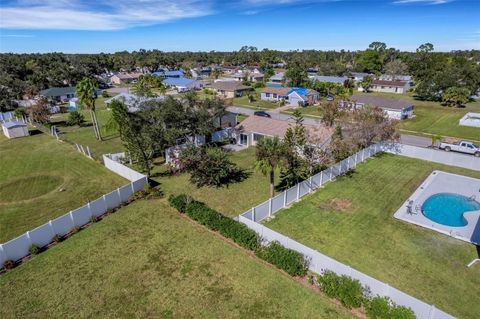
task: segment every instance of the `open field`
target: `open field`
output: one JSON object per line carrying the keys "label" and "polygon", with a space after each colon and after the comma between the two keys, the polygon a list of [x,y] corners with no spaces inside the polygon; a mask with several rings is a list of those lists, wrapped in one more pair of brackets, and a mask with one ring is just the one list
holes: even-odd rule
{"label": "open field", "polygon": [[[37,134],[32,136],[10,140],[1,135],[0,142],[0,242],[4,242],[17,236],[48,221],[82,205],[118,187],[127,183],[127,181],[111,172],[98,163],[87,158],[79,153],[70,145],[60,142],[46,134]],[[64,191],[58,192],[61,187]]]}
{"label": "open field", "polygon": [[194,184],[190,183],[189,174],[182,174],[178,176],[168,176],[166,166],[162,163],[158,163],[154,171],[159,176],[151,178],[160,183],[160,187],[164,191],[166,195],[186,193],[198,200],[202,201],[227,216],[232,217],[237,216],[252,207],[268,199],[269,195],[269,182],[267,177],[254,170],[255,154],[255,148],[252,147],[241,151],[231,153],[231,158],[239,167],[243,169],[249,174],[248,178],[240,182],[223,187],[218,188],[212,187],[207,187],[197,188]]}
{"label": "open field", "polygon": [[92,125],[90,112],[85,110],[79,111],[85,116],[85,122],[81,127],[75,126],[67,126],[65,122],[68,118],[68,113],[62,113],[52,116],[51,120],[53,125],[56,125],[60,131],[60,138],[69,140],[84,146],[89,146],[95,156],[100,158],[102,154],[119,152],[123,151],[123,146],[118,134],[114,132],[106,132],[102,129],[109,119],[109,111],[104,105],[105,98],[100,97],[96,100],[97,116],[101,129],[101,132],[104,139],[103,141],[97,141],[95,138],[95,134]]}
{"label": "open field", "polygon": [[327,298],[313,291],[244,250],[182,216],[167,206],[165,199],[146,201],[140,201],[123,208],[99,223],[93,225],[10,272],[0,277],[0,318],[63,318],[67,317],[124,318],[351,318],[350,314],[343,308],[334,304]]}
{"label": "open field", "polygon": [[319,251],[418,298],[460,318],[477,318],[480,311],[478,296],[480,292],[480,264],[468,269],[466,265],[479,256],[474,246],[430,230],[394,219],[393,215],[400,206],[433,170],[440,170],[480,178],[480,173],[400,156],[383,154],[362,164],[350,175],[341,177],[295,204],[290,208],[277,213],[271,220],[264,222],[267,226]]}

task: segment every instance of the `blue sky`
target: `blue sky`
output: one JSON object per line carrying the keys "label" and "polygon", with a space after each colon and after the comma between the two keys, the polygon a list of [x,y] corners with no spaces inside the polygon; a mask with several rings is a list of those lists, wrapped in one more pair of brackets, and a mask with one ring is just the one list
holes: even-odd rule
{"label": "blue sky", "polygon": [[109,0],[0,0],[0,52],[56,52],[80,53],[112,52],[124,50],[157,49],[168,51],[184,51],[237,50],[244,45],[253,45],[260,49],[267,48],[284,50],[307,49],[342,49],[351,50],[364,49],[371,41],[383,41],[390,47],[412,51],[421,43],[430,42],[434,44],[436,51],[447,51],[455,49],[480,49],[480,0],[300,0]]}

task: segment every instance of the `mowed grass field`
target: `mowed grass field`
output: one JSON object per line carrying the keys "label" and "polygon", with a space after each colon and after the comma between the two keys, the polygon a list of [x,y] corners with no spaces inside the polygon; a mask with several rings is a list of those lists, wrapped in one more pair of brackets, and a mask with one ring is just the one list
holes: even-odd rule
{"label": "mowed grass field", "polygon": [[[230,217],[235,217],[269,198],[269,178],[254,170],[255,158],[255,148],[251,147],[244,150],[230,153],[230,159],[247,173],[248,177],[243,181],[219,188],[213,187],[203,187],[199,188],[190,182],[190,174],[172,175],[167,174],[167,167],[161,162],[156,163],[154,173],[158,176],[151,178],[161,184],[160,187],[165,193],[167,197],[172,194],[177,195],[183,193],[188,194],[198,200],[202,201],[223,214]],[[277,179],[279,174],[276,173]]]}
{"label": "mowed grass field", "polygon": [[394,219],[393,215],[401,205],[433,170],[440,170],[480,178],[480,173],[400,156],[384,154],[359,165],[351,175],[341,177],[298,202],[290,208],[277,213],[273,219],[266,221],[265,225],[371,276],[460,318],[477,318],[480,313],[480,264],[468,269],[467,264],[478,256],[475,246],[436,232]]}
{"label": "mowed grass field", "polygon": [[244,250],[175,212],[169,207],[165,199],[146,201],[140,201],[126,207],[0,277],[0,318],[63,318],[67,317],[90,318],[351,318],[350,313],[324,296],[317,293]]}
{"label": "mowed grass field", "polygon": [[83,145],[84,147],[88,146],[97,158],[101,158],[102,154],[123,152],[123,146],[118,133],[105,131],[105,127],[110,117],[110,112],[106,107],[104,101],[109,98],[98,97],[96,101],[96,113],[103,137],[103,141],[96,140],[92,124],[90,112],[85,110],[78,110],[85,116],[85,122],[81,127],[77,126],[69,126],[65,123],[70,113],[62,113],[56,114],[51,117],[52,124],[57,126],[60,132],[60,138],[72,141],[79,144]]}
{"label": "mowed grass field", "polygon": [[[27,137],[9,140],[2,135],[0,137],[0,243],[9,240],[54,218],[64,214],[71,210],[81,206],[120,186],[124,185],[128,182],[107,169],[98,163],[85,157],[76,151],[71,145],[60,142],[43,133]],[[62,187],[63,191],[59,191]]]}

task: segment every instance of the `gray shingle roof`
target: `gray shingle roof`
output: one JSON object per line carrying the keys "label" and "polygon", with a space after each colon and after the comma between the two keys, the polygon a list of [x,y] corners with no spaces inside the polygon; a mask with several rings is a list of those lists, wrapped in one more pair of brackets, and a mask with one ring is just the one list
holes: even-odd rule
{"label": "gray shingle roof", "polygon": [[211,85],[211,88],[218,90],[225,91],[229,91],[233,92],[234,91],[241,91],[253,89],[251,87],[243,85],[237,82],[231,81],[218,81],[220,82],[216,82]]}
{"label": "gray shingle roof", "polygon": [[355,103],[367,104],[378,107],[383,108],[398,110],[402,110],[409,107],[413,107],[413,103],[408,101],[399,99],[387,98],[377,96],[359,95],[352,95],[351,100],[357,102]]}
{"label": "gray shingle roof", "polygon": [[40,91],[40,95],[47,97],[51,97],[62,96],[69,94],[75,94],[76,90],[75,87],[53,87],[51,88],[50,88]]}

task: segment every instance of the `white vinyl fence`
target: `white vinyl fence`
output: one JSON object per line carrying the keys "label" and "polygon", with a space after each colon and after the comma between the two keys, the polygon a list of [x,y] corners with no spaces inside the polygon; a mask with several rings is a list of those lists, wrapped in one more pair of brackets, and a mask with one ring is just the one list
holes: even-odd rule
{"label": "white vinyl fence", "polygon": [[132,194],[143,189],[148,182],[147,177],[111,159],[107,156],[104,156],[105,166],[112,171],[132,182],[117,189],[81,207],[71,211],[40,226],[18,237],[0,245],[0,267],[8,260],[16,261],[21,259],[29,254],[29,248],[33,245],[40,247],[44,247],[51,243],[56,235],[64,235],[71,231],[76,226],[80,227],[90,222],[91,216],[101,216],[109,209],[117,208],[121,203],[126,202]]}
{"label": "white vinyl fence", "polygon": [[325,255],[306,246],[290,238],[272,230],[241,215],[239,215],[239,221],[258,233],[266,243],[276,241],[285,247],[296,251],[304,255],[309,262],[309,269],[314,272],[320,274],[327,270],[332,271],[339,275],[346,275],[357,280],[364,286],[365,290],[369,292],[370,296],[385,296],[389,298],[398,305],[405,306],[411,308],[415,314],[420,319],[453,319],[456,318],[426,303],[400,291],[380,281],[362,273]]}
{"label": "white vinyl fence", "polygon": [[427,150],[435,153],[423,152],[421,148],[395,144],[375,144],[360,151],[346,159],[300,183],[240,215],[237,219],[259,234],[266,243],[276,241],[288,248],[303,254],[308,261],[310,270],[320,274],[327,269],[339,275],[346,275],[359,280],[366,289],[373,296],[377,295],[389,297],[394,303],[411,308],[419,319],[450,319],[454,317],[424,302],[402,292],[382,282],[360,272],[296,241],[258,223],[272,215],[340,175],[345,173],[360,163],[380,152],[387,152],[442,163],[442,152],[434,150]]}

